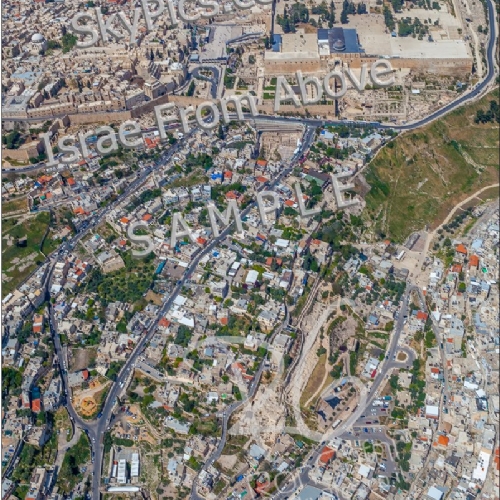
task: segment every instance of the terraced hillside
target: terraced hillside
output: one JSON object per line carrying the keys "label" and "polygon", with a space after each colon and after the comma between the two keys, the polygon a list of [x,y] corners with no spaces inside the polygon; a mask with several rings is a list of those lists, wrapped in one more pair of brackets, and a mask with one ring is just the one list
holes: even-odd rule
{"label": "terraced hillside", "polygon": [[[387,236],[395,241],[401,242],[414,231],[422,229],[427,225],[431,228],[436,227],[456,204],[482,188],[499,182],[499,124],[496,117],[485,123],[477,123],[476,116],[489,110],[491,101],[498,103],[499,93],[498,88],[476,102],[460,108],[442,119],[420,129],[403,134],[383,148],[368,167],[366,177],[371,188],[366,197],[368,212],[378,234]],[[496,189],[483,193],[482,198],[495,196]]]}

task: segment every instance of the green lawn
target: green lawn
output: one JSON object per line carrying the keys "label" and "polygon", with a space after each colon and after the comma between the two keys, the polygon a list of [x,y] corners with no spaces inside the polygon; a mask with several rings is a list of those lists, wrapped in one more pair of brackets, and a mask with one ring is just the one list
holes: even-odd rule
{"label": "green lawn", "polygon": [[23,198],[13,199],[2,203],[1,208],[4,216],[10,213],[17,212],[22,210],[26,212],[28,211],[28,203],[26,197],[21,197]]}
{"label": "green lawn", "polygon": [[499,164],[498,150],[499,144],[499,123],[475,124],[474,119],[478,110],[487,108],[490,101],[498,98],[499,93],[497,89],[475,103],[460,108],[427,126],[405,133],[384,147],[368,167],[365,178],[372,188],[366,197],[368,211],[380,237],[388,237],[397,242],[403,242],[412,232],[424,229],[426,225],[436,227],[455,205],[483,187],[498,182]]}
{"label": "green lawn", "polygon": [[107,303],[117,301],[132,303],[139,301],[143,299],[143,295],[148,289],[152,281],[155,267],[152,261],[154,254],[149,257],[143,258],[133,258],[130,253],[126,252],[121,254],[125,262],[126,267],[114,272],[107,274],[103,274],[97,266],[92,272],[86,288],[87,292],[98,293],[101,300]]}
{"label": "green lawn", "polygon": [[[3,280],[2,296],[5,296],[16,288],[22,280],[46,259],[40,251],[40,244],[50,221],[50,214],[47,212],[43,212],[18,224],[16,219],[8,219],[3,223],[2,242],[2,273],[11,279],[7,280]],[[16,247],[16,239],[27,236],[27,247]],[[44,251],[49,251],[57,246],[57,242],[47,241],[44,245]],[[17,257],[22,263],[22,260],[35,253],[34,258],[19,266],[15,264]]]}

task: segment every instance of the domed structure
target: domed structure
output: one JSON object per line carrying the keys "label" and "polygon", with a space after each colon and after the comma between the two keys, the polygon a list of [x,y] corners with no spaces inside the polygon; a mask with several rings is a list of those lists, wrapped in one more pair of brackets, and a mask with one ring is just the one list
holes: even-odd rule
{"label": "domed structure", "polygon": [[44,36],[39,33],[35,33],[31,38],[31,42],[34,43],[38,44],[42,44],[45,40]]}
{"label": "domed structure", "polygon": [[333,45],[334,50],[337,51],[344,51],[345,49],[345,42],[344,40],[339,38],[339,39],[334,40]]}

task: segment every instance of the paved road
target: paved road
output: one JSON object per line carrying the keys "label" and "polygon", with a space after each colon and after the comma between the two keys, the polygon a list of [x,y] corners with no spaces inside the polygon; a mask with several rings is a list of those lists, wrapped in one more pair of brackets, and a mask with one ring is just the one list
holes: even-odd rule
{"label": "paved road", "polygon": [[[448,377],[449,376],[445,353],[444,350],[444,337],[440,334],[439,327],[433,320],[432,323],[432,329],[437,341],[439,351],[443,368],[443,396],[449,398],[450,394],[449,384]],[[423,310],[429,314],[432,314],[428,310],[425,298],[420,288],[415,287],[419,297],[422,310]],[[442,419],[442,412],[440,412]]]}
{"label": "paved road", "polygon": [[[183,142],[193,135],[194,131],[167,151],[153,167],[147,167],[125,190],[118,198],[101,212],[86,228],[62,245],[58,254],[54,254],[50,260],[50,270],[45,281],[44,288],[49,309],[49,325],[55,348],[66,397],[64,403],[67,407],[72,423],[86,432],[91,442],[93,460],[95,460],[94,469],[92,499],[99,499],[100,470],[101,472],[103,447],[102,440],[103,436],[110,419],[112,409],[116,401],[119,385],[130,372],[130,364],[135,361],[144,344],[140,344],[125,366],[109,394],[100,419],[91,421],[84,420],[77,414],[70,401],[68,401],[67,359],[56,328],[57,324],[50,299],[50,288],[54,267],[62,251],[73,249],[79,241],[104,219],[106,215],[122,201],[138,189],[154,169],[167,162],[178,150]],[[172,295],[165,305],[171,304],[175,295]],[[179,286],[174,289],[174,293],[178,294]]]}
{"label": "paved road", "polygon": [[[291,485],[287,484],[282,487],[280,493],[273,498],[276,500],[283,500],[296,491],[298,487],[308,484],[314,485],[310,480],[308,475],[312,464],[316,463],[326,442],[334,438],[343,436],[356,422],[361,416],[366,414],[366,410],[371,406],[373,402],[378,396],[378,390],[391,370],[396,367],[401,367],[402,363],[395,360],[396,353],[401,349],[398,345],[399,338],[408,315],[408,307],[411,292],[417,288],[412,285],[408,285],[402,299],[402,304],[389,347],[386,353],[386,359],[383,363],[379,373],[366,393],[362,392],[359,405],[357,409],[343,424],[333,431],[325,433],[324,440],[311,454],[307,462],[308,466],[300,470],[299,473],[294,475]],[[339,492],[334,492],[337,496]]]}
{"label": "paved road", "polygon": [[[476,98],[483,92],[494,79],[496,75],[495,64],[495,52],[496,42],[498,35],[495,21],[496,17],[494,0],[486,0],[488,15],[489,36],[486,57],[488,65],[488,71],[486,77],[469,92],[462,95],[452,102],[424,118],[411,123],[402,125],[392,124],[379,124],[378,128],[384,129],[407,130],[411,130],[423,126],[444,115],[468,101]],[[294,120],[307,125],[315,126],[315,127],[324,125],[325,120],[318,120],[303,118],[296,118],[259,115],[259,119],[268,121],[287,122]],[[46,120],[53,120],[57,118],[63,118],[65,114],[50,116],[42,118],[14,118],[4,119],[7,121],[34,122]],[[41,167],[32,165],[19,169],[2,169],[2,171],[10,171],[25,172],[37,169]],[[358,122],[345,122],[339,121],[338,124],[349,123],[355,124]],[[247,116],[247,119],[254,119],[254,117]],[[212,97],[215,98],[212,87]],[[273,11],[275,6],[273,1]],[[210,69],[216,69],[211,66]]]}
{"label": "paved road", "polygon": [[[151,325],[146,333],[138,343],[134,351],[128,359],[119,374],[108,395],[102,411],[102,416],[95,426],[96,447],[94,472],[92,488],[92,499],[99,499],[99,493],[103,453],[103,446],[102,439],[118,396],[131,372],[133,366],[145,347],[156,331],[159,321],[166,313],[181,290],[187,278],[194,272],[202,257],[208,254],[231,233],[233,223],[220,233],[219,237],[213,239],[204,249],[200,249],[194,254],[194,258],[164,304],[160,308],[156,319]],[[298,154],[293,159],[290,166],[281,172],[268,187],[262,186],[261,190],[272,188],[291,172],[293,162],[297,160]],[[304,137],[304,143],[308,148],[314,138],[314,129],[308,129]],[[243,219],[256,205],[255,201],[240,213]],[[227,412],[227,416],[223,416],[223,429],[227,427],[227,421],[231,413]],[[263,369],[263,363],[258,372],[259,378]],[[257,383],[255,383],[253,390],[257,387]]]}
{"label": "paved road", "polygon": [[[253,398],[258,387],[259,381],[265,366],[265,360],[263,360],[252,384],[247,398],[244,401],[236,402],[227,407],[224,411],[221,424],[222,430],[221,438],[216,449],[205,463],[201,470],[205,470],[220,458],[227,439],[227,426],[230,418],[233,413]],[[300,153],[300,152],[293,156],[288,167],[277,176],[266,189],[272,190],[280,181],[290,173],[294,165],[298,160]],[[310,127],[304,132],[302,150],[308,149],[314,140],[315,132],[314,128]],[[279,327],[274,333],[269,342],[271,344],[276,335],[281,332],[284,327],[288,325],[289,321],[289,313],[287,307],[284,320]],[[197,490],[197,485],[198,475],[193,483],[191,494],[192,500],[203,500],[202,496],[198,495]],[[249,213],[251,209],[255,206],[255,201],[242,213],[242,217]],[[231,226],[224,231],[221,236],[229,230]]]}

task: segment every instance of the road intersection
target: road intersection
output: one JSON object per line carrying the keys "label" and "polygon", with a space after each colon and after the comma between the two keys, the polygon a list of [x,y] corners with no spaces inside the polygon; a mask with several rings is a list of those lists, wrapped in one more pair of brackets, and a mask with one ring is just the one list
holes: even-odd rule
{"label": "road intersection", "polygon": [[[93,462],[92,499],[100,499],[100,491],[103,454],[103,437],[111,419],[114,408],[134,365],[154,334],[160,320],[169,310],[186,280],[196,268],[202,257],[208,254],[225,239],[232,229],[232,225],[225,229],[202,250],[198,250],[183,276],[159,309],[159,313],[126,362],[108,394],[99,419],[89,421],[81,419],[66,396],[65,404],[73,425],[82,429],[88,436],[91,443]],[[63,251],[72,249],[91,230],[102,221],[109,211],[139,187],[156,167],[169,160],[180,147],[181,142],[170,149],[155,166],[146,168],[116,201],[102,211],[86,229],[77,234],[62,247],[58,254],[49,255],[50,268],[44,285],[46,298],[49,305],[49,323],[65,391],[68,397],[68,383],[66,365],[67,360],[57,330],[57,323],[50,299],[50,287],[53,270],[59,256]],[[325,434],[324,442],[345,435],[377,397],[379,389],[392,369],[401,367],[401,363],[394,358],[399,348],[398,343],[408,312],[410,293],[414,291],[418,293],[423,306],[425,306],[425,298],[418,287],[409,284],[403,298],[402,306],[388,350],[380,371],[370,387],[361,391],[358,408],[340,427]],[[429,123],[483,93],[492,82],[496,75],[494,58],[497,33],[493,0],[487,0],[490,34],[486,55],[488,66],[488,72],[485,78],[470,91],[451,103],[423,119],[413,123],[401,125],[377,124],[381,129],[411,130]],[[227,426],[231,414],[254,396],[264,367],[262,362],[247,400],[231,404],[223,413],[221,425],[222,435],[216,450],[206,463],[204,468],[214,463],[220,455],[224,446],[227,434]],[[303,151],[307,150],[313,141],[315,127],[324,125],[324,120],[302,119],[298,121],[307,126],[303,142]],[[291,163],[265,189],[271,189],[290,173],[298,154]],[[304,467],[297,476],[300,485],[312,484],[308,476],[309,465]],[[289,117],[259,116],[258,120],[289,123],[295,119]],[[445,371],[444,384],[444,396],[449,393],[444,352],[440,350]],[[322,444],[311,453],[308,463],[315,463],[321,452]],[[39,165],[34,165],[15,170],[19,173],[44,168]],[[275,498],[284,500],[292,491],[287,486]],[[241,215],[245,216],[255,205],[255,201]],[[439,340],[439,331],[433,322],[432,328]],[[194,499],[199,499],[194,487],[192,495]],[[184,140],[191,136],[194,131],[186,136]]]}

